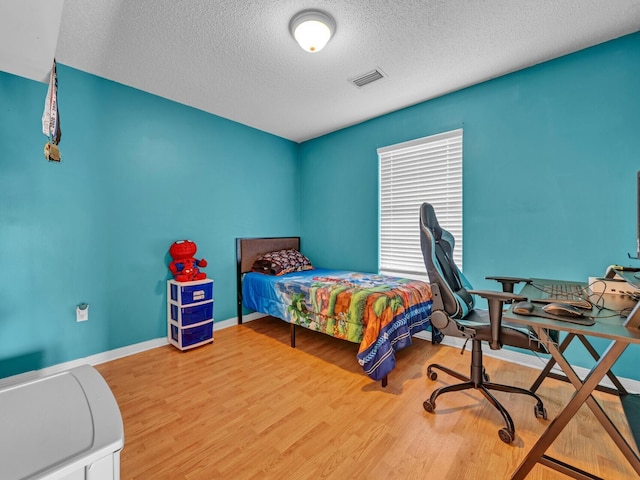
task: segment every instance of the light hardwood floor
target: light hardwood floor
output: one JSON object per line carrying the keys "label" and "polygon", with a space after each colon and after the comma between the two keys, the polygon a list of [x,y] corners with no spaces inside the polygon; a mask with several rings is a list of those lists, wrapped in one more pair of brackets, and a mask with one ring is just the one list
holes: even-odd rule
{"label": "light hardwood floor", "polygon": [[[299,328],[296,349],[289,348],[289,326],[280,320],[266,318],[215,332],[215,343],[183,353],[169,345],[96,366],[114,392],[124,419],[125,445],[121,455],[121,476],[122,480],[267,479],[508,479],[548,423],[535,417],[533,400],[513,394],[496,393],[513,416],[517,438],[511,446],[500,441],[497,432],[502,426],[502,418],[477,391],[452,393],[439,398],[435,414],[426,414],[421,404],[435,387],[457,381],[442,373],[434,383],[424,377],[428,363],[438,362],[468,373],[470,352],[460,355],[460,350],[416,339],[413,346],[398,353],[398,363],[385,389],[365,376],[356,361],[357,345]],[[549,453],[607,479],[638,478],[591,413],[585,406],[564,431]],[[528,387],[538,374],[536,370],[485,357],[485,363],[493,381]],[[548,378],[539,390],[551,420],[573,392],[569,385]],[[597,398],[626,437],[629,432],[616,397],[598,393]],[[528,478],[533,480],[569,478],[538,464]]]}

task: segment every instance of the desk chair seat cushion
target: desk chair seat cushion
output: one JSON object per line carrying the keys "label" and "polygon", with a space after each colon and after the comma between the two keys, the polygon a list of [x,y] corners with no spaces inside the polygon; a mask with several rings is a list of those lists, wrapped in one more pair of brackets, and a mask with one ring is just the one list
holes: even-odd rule
{"label": "desk chair seat cushion", "polygon": [[[547,349],[530,329],[525,326],[514,324],[502,321],[501,325],[500,334],[500,343],[515,347],[533,351],[539,353],[548,353]],[[474,338],[481,341],[492,342],[492,329],[490,324],[488,310],[472,310],[464,319],[457,320],[459,323],[475,330],[476,334]]]}

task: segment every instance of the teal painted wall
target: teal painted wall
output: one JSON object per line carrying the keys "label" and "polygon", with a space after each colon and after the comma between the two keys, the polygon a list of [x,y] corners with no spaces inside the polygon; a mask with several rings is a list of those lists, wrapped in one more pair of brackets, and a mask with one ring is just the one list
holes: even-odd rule
{"label": "teal painted wall", "polygon": [[[298,145],[293,142],[60,65],[59,70],[59,98],[62,132],[62,164],[48,163],[42,153],[46,138],[41,132],[41,119],[47,86],[0,72],[0,263],[0,377],[37,369],[166,335],[166,280],[170,278],[168,248],[173,241],[187,237],[198,243],[198,257],[210,262],[204,271],[215,280],[215,319],[224,320],[235,316],[235,237],[242,236],[298,235],[299,231]],[[83,301],[90,304],[89,322],[75,322],[75,306]]]}
{"label": "teal painted wall", "polygon": [[[478,288],[490,288],[483,276],[497,274],[585,279],[614,262],[630,264],[625,255],[635,248],[635,173],[640,167],[640,95],[636,80],[640,77],[640,34],[635,34],[366,122],[298,145],[290,141],[59,65],[63,163],[46,163],[40,122],[47,86],[0,72],[0,266],[0,378],[164,336],[166,327],[165,296],[169,245],[176,239],[189,238],[199,243],[198,257],[210,261],[205,271],[216,280],[216,319],[235,317],[235,236],[301,235],[305,253],[320,266],[370,271],[378,269],[378,171],[376,148],[464,126],[464,271]],[[631,347],[616,370],[622,376],[640,379],[634,365],[639,353]],[[90,322],[76,324],[74,308],[80,302],[90,303]],[[256,177],[265,185],[285,185],[289,188],[255,188]],[[580,351],[572,352],[576,364],[589,364]]]}
{"label": "teal painted wall", "polygon": [[[463,206],[465,272],[476,288],[493,288],[483,277],[494,274],[587,280],[588,276],[602,274],[608,264],[619,263],[640,266],[640,262],[627,259],[627,252],[635,252],[636,204],[636,173],[640,168],[640,32],[607,43],[407,108],[302,144],[300,152],[301,198],[301,233],[305,252],[317,265],[373,271],[378,270],[378,169],[377,148],[461,127],[464,127]],[[616,370],[625,377],[640,379],[635,363],[640,357],[639,348],[630,348]],[[576,364],[590,365],[579,348],[570,353]],[[370,94],[376,94],[372,84]]]}

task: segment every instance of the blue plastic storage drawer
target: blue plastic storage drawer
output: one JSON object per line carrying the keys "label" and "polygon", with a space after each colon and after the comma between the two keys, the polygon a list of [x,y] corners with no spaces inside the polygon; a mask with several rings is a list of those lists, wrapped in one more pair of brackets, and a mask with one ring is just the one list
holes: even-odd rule
{"label": "blue plastic storage drawer", "polygon": [[211,340],[213,337],[213,321],[205,324],[194,327],[181,329],[175,325],[171,325],[171,338],[183,349],[187,347]]}
{"label": "blue plastic storage drawer", "polygon": [[211,300],[213,297],[213,280],[207,279],[202,281],[186,282],[182,283],[174,281],[170,282],[170,300],[181,305],[186,305]]}
{"label": "blue plastic storage drawer", "polygon": [[171,312],[171,320],[177,322],[179,326],[183,326],[190,325],[213,319],[213,302],[206,302],[208,303],[193,306],[181,307],[175,304],[171,304],[170,308]]}

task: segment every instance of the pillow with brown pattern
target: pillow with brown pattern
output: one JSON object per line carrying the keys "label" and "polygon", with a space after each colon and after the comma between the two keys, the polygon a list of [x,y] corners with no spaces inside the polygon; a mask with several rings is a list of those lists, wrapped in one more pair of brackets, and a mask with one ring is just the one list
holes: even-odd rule
{"label": "pillow with brown pattern", "polygon": [[309,259],[297,250],[293,249],[282,250],[270,252],[260,256],[254,263],[252,267],[252,271],[277,276],[295,272],[314,269]]}

